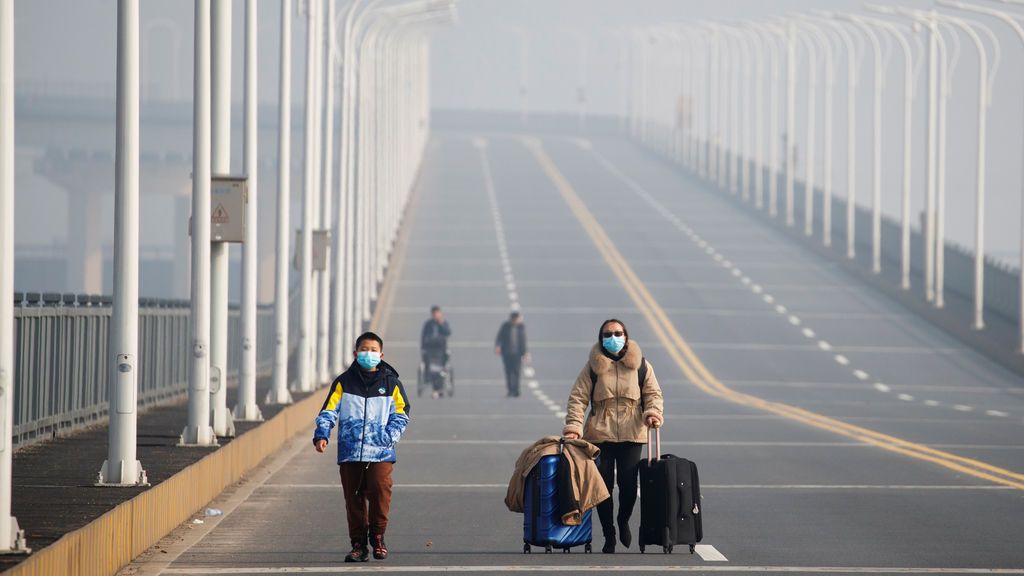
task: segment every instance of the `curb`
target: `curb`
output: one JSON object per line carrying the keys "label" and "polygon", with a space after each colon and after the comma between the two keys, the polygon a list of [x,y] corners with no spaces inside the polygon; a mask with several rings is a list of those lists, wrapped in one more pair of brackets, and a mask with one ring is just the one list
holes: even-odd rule
{"label": "curb", "polygon": [[235,483],[298,433],[309,428],[312,415],[323,400],[315,390],[312,395],[286,408],[265,423],[245,433],[221,448],[175,474],[163,482],[112,509],[83,527],[67,534],[4,573],[5,576],[49,576],[55,574],[74,576],[113,575],[220,494],[226,488]]}

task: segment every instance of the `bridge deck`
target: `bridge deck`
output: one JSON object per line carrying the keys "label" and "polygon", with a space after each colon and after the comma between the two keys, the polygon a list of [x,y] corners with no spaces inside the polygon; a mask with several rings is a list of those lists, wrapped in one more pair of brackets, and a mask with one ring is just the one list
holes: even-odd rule
{"label": "bridge deck", "polygon": [[[956,573],[949,567],[1006,569],[1006,573],[1024,573],[1019,471],[1024,470],[1024,389],[1017,378],[732,204],[688,183],[631,145],[601,140],[593,146],[551,137],[539,152],[515,138],[488,135],[486,149],[469,134],[445,134],[434,139],[409,220],[409,243],[382,320],[386,355],[414,391],[418,330],[430,304],[445,305],[452,327],[458,394],[448,399],[414,398],[411,425],[401,444],[388,542],[393,556],[364,569],[489,572],[634,570],[823,572],[830,566],[847,573]],[[601,320],[612,314],[623,319],[655,369],[666,396],[665,449],[698,462],[703,478],[706,539],[700,555],[522,555],[521,517],[505,510],[501,499],[519,451],[541,435],[560,432],[563,403]],[[220,501],[231,514],[181,529],[124,574],[213,574],[328,573],[338,570],[349,545],[334,455],[317,455],[301,436],[242,487]],[[499,361],[491,353],[493,338],[513,299],[521,304],[529,333],[535,377],[524,379],[523,397],[506,400]],[[739,401],[753,396],[794,410],[759,409]],[[707,367],[702,375],[687,348]],[[484,166],[494,175],[492,198]],[[717,395],[704,394],[695,384],[716,389]],[[623,259],[636,276],[622,274]]]}

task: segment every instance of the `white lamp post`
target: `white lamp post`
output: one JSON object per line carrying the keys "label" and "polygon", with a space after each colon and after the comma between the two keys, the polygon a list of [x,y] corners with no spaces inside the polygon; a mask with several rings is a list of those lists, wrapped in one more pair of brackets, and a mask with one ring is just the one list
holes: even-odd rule
{"label": "white lamp post", "polygon": [[[991,88],[999,65],[1000,55],[1000,45],[997,38],[990,28],[978,22],[940,13],[939,18],[951,23],[962,31],[972,40],[979,55],[978,98],[977,120],[976,197],[975,246],[974,270],[973,329],[980,330],[984,328],[984,264],[985,252],[984,243],[985,227],[986,161],[987,110],[991,103]],[[993,53],[991,67],[985,45],[976,29],[981,30],[988,36],[993,46]],[[936,249],[942,250],[943,246],[939,244]],[[943,288],[936,286],[940,293]]]}
{"label": "white lamp post", "polygon": [[275,236],[275,294],[274,309],[275,337],[272,382],[266,398],[266,404],[290,404],[292,400],[288,387],[289,323],[289,273],[291,230],[290,214],[291,112],[291,0],[282,0],[281,7],[280,39],[279,108],[277,214]]}
{"label": "white lamp post", "polygon": [[910,249],[911,195],[911,181],[913,101],[915,97],[914,88],[919,68],[914,65],[913,52],[909,42],[901,30],[889,21],[869,17],[855,16],[861,22],[889,32],[896,40],[903,52],[904,68],[904,80],[903,95],[904,99],[903,116],[903,162],[901,208],[901,288],[907,291],[910,287],[911,253]]}
{"label": "white lamp post", "polygon": [[[825,71],[824,114],[824,153],[822,220],[822,241],[824,246],[831,246],[831,229],[833,185],[833,119],[835,76],[834,50],[829,35],[825,30],[835,31],[829,22],[806,16],[803,23],[818,41],[824,53]],[[843,35],[839,35],[841,43]],[[825,27],[820,26],[824,23]]]}
{"label": "white lamp post", "polygon": [[874,94],[873,109],[873,118],[872,203],[872,272],[876,274],[881,273],[881,195],[882,127],[882,98],[884,86],[884,78],[886,66],[879,37],[874,29],[860,20],[845,15],[841,16],[851,22],[868,37],[873,50],[874,62],[874,73],[873,90]]}
{"label": "white lamp post", "polygon": [[[1007,13],[987,7],[979,6],[962,2],[951,2],[940,0],[940,4],[946,5],[991,16],[1000,20],[1009,26],[1016,33],[1018,38],[1024,43],[1024,27],[1018,19],[1024,19],[1024,15]],[[1020,258],[1019,307],[1018,332],[1019,336],[1017,345],[1019,353],[1024,353],[1024,161],[1021,165],[1022,173],[1021,181],[1022,189],[1022,214],[1020,224]],[[1014,4],[1024,5],[1024,1],[1016,0]],[[1024,135],[1024,129],[1020,132]],[[1021,151],[1024,153],[1024,146]]]}

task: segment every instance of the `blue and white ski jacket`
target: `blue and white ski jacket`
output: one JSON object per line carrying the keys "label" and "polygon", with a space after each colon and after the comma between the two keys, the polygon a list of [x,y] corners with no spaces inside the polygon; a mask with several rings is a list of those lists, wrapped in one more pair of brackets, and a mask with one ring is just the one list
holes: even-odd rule
{"label": "blue and white ski jacket", "polygon": [[338,463],[351,462],[396,462],[395,446],[409,422],[410,404],[396,370],[385,362],[381,362],[375,372],[364,371],[354,363],[332,383],[325,402],[315,421],[314,443],[319,439],[330,440],[331,429],[338,426]]}

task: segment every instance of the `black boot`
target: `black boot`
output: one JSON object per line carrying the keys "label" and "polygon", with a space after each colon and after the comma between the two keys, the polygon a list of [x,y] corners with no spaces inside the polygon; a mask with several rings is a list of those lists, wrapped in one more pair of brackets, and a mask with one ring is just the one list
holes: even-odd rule
{"label": "black boot", "polygon": [[609,554],[615,553],[615,549],[616,545],[615,543],[616,537],[614,530],[610,532],[605,532],[604,536],[605,540],[604,546],[602,548],[602,553]]}
{"label": "black boot", "polygon": [[617,521],[619,533],[619,539],[625,548],[629,548],[631,544],[632,538],[630,528],[628,523],[628,519],[619,517]]}

